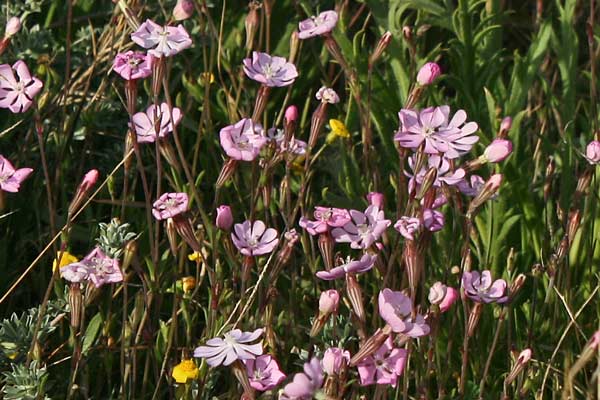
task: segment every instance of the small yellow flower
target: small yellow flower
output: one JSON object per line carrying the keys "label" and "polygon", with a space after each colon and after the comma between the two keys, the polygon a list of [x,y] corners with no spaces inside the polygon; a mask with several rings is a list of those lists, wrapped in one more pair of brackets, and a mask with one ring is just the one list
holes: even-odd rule
{"label": "small yellow flower", "polygon": [[326,141],[329,144],[333,142],[337,137],[346,139],[351,137],[350,133],[345,125],[342,121],[335,119],[330,119],[329,124],[331,129],[331,133],[327,136]]}
{"label": "small yellow flower", "polygon": [[[60,259],[60,268],[62,268],[72,263],[78,262],[79,260],[74,256],[68,252],[64,251],[61,258]],[[53,273],[56,269],[59,256],[60,258],[61,253],[59,250],[56,257],[53,262],[52,267]]]}
{"label": "small yellow flower", "polygon": [[184,360],[173,368],[172,376],[177,383],[186,383],[190,380],[198,379],[198,369],[194,361],[190,359]]}
{"label": "small yellow flower", "polygon": [[201,261],[202,259],[202,255],[198,252],[194,252],[188,255],[188,259],[191,261]]}
{"label": "small yellow flower", "polygon": [[209,72],[202,72],[200,75],[199,79],[198,77],[198,83],[202,85],[211,84],[215,82],[215,77],[213,73]]}
{"label": "small yellow flower", "polygon": [[196,281],[195,277],[191,276],[187,276],[182,278],[182,284],[183,290],[186,294],[190,292],[194,289],[196,285]]}

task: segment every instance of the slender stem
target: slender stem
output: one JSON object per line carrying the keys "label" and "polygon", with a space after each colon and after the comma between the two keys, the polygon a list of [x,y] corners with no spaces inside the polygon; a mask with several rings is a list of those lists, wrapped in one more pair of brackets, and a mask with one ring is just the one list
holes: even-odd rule
{"label": "slender stem", "polygon": [[486,361],[483,373],[480,383],[479,388],[479,398],[482,400],[484,397],[484,391],[485,383],[489,370],[494,352],[497,345],[498,340],[502,325],[503,324],[506,312],[506,307],[504,307],[501,312],[499,316],[495,334],[494,337],[491,348],[489,349],[489,353]]}

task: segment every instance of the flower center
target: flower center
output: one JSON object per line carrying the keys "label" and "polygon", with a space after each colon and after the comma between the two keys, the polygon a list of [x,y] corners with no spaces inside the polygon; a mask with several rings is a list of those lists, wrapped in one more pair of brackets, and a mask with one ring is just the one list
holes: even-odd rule
{"label": "flower center", "polygon": [[224,340],[228,345],[232,346],[237,345],[237,341],[228,333],[227,332],[224,336]]}
{"label": "flower center", "polygon": [[357,229],[358,233],[361,237],[365,237],[366,236],[370,233],[370,229],[368,224],[359,224],[358,226],[357,224]]}
{"label": "flower center", "polygon": [[431,127],[424,127],[423,131],[423,135],[427,137],[430,137],[435,131],[435,129]]}
{"label": "flower center", "polygon": [[250,247],[256,247],[259,242],[256,237],[252,236],[248,238],[247,242]]}
{"label": "flower center", "polygon": [[267,79],[273,78],[274,72],[271,65],[272,64],[266,64],[262,66],[262,69],[263,73]]}

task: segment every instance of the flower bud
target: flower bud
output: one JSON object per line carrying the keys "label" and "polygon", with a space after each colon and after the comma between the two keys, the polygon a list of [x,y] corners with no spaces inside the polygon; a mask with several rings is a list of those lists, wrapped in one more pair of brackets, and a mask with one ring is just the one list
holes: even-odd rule
{"label": "flower bud", "polygon": [[379,41],[374,51],[369,59],[369,67],[372,67],[378,60],[389,45],[392,39],[392,35],[390,31],[386,31],[382,36]]}
{"label": "flower bud", "polygon": [[194,3],[190,0],[178,0],[176,5],[173,11],[173,16],[176,21],[184,20],[189,18],[193,15],[194,7]]}
{"label": "flower bud", "polygon": [[78,187],[77,191],[70,205],[67,213],[71,216],[78,210],[93,187],[96,183],[99,175],[99,173],[96,169],[92,169],[86,173],[82,181]]}
{"label": "flower bud", "polygon": [[297,121],[299,114],[297,107],[295,105],[291,105],[286,108],[285,113],[285,119],[286,123],[289,123]]}
{"label": "flower bud", "polygon": [[510,140],[502,139],[495,139],[485,150],[483,155],[487,161],[493,163],[497,163],[502,161],[508,157],[512,152],[512,143]]}
{"label": "flower bud", "polygon": [[384,196],[382,193],[376,192],[371,192],[366,195],[367,200],[369,204],[377,207],[381,210],[383,207],[384,200]]}
{"label": "flower bud", "polygon": [[600,141],[594,140],[587,145],[586,150],[586,157],[589,163],[592,164],[599,164],[600,162]]}
{"label": "flower bud", "polygon": [[447,287],[446,293],[441,303],[439,304],[440,310],[442,313],[447,311],[455,302],[459,297],[459,293],[458,290],[452,287]]}
{"label": "flower bud", "polygon": [[13,36],[19,32],[21,28],[21,22],[19,18],[17,17],[11,17],[7,22],[5,29],[5,37],[9,38]]}
{"label": "flower bud", "polygon": [[245,20],[246,41],[245,44],[246,48],[248,51],[252,50],[253,44],[254,39],[257,31],[260,24],[260,16],[258,12],[258,8],[260,7],[260,3],[255,1],[251,1],[249,5],[250,10]]}
{"label": "flower bud", "polygon": [[319,303],[319,311],[324,314],[330,314],[336,312],[338,308],[339,300],[339,293],[335,289],[331,289],[321,293]]}
{"label": "flower bud", "polygon": [[417,82],[422,86],[426,86],[431,84],[438,78],[441,73],[441,70],[438,64],[433,62],[427,62],[419,71],[417,77]]}
{"label": "flower bud", "polygon": [[448,287],[439,281],[434,283],[430,289],[428,297],[429,302],[434,305],[439,305],[443,300],[446,294],[447,288]]}
{"label": "flower bud", "polygon": [[526,365],[530,360],[532,356],[532,352],[531,349],[527,348],[520,353],[510,373],[505,380],[506,384],[509,384],[514,381],[520,372],[524,369]]}
{"label": "flower bud", "polygon": [[445,220],[444,215],[440,211],[429,209],[425,209],[423,212],[423,224],[425,228],[432,232],[436,232],[444,228]]}
{"label": "flower bud", "polygon": [[338,348],[334,347],[326,350],[323,356],[322,362],[323,370],[329,375],[337,375],[342,367],[350,361],[350,354],[348,351]]}
{"label": "flower bud", "polygon": [[507,116],[502,119],[500,126],[500,129],[499,136],[502,136],[506,135],[511,128],[512,126],[512,118],[509,116]]}
{"label": "flower bud", "polygon": [[479,206],[496,194],[502,182],[502,174],[493,174],[483,186],[479,193],[472,201],[467,212],[467,216],[469,219]]}
{"label": "flower bud", "polygon": [[402,30],[402,34],[406,41],[407,40],[409,43],[412,39],[412,28],[409,26],[403,26]]}
{"label": "flower bud", "polygon": [[217,208],[217,214],[215,223],[218,228],[224,231],[229,231],[233,224],[233,219],[232,212],[230,206],[226,205],[222,205]]}
{"label": "flower bud", "polygon": [[509,289],[509,301],[512,301],[516,296],[523,286],[526,280],[526,276],[523,274],[519,274],[514,280],[511,284],[510,288]]}
{"label": "flower bud", "polygon": [[195,277],[191,276],[187,276],[182,278],[182,286],[184,293],[189,293],[194,290],[194,289],[196,285],[196,281]]}

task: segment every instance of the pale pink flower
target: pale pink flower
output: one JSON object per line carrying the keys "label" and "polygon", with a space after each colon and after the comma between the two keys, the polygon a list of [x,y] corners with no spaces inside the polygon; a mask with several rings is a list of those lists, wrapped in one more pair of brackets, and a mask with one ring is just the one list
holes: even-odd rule
{"label": "pale pink flower", "polygon": [[272,228],[266,228],[264,222],[258,220],[253,223],[246,221],[241,224],[235,224],[231,237],[234,244],[243,255],[250,256],[255,256],[267,254],[273,251],[277,245],[279,241],[276,230]]}
{"label": "pale pink flower", "polygon": [[331,233],[336,242],[351,243],[351,247],[355,249],[366,249],[376,242],[390,225],[391,221],[386,219],[382,210],[375,206],[371,205],[366,209],[364,213],[356,210],[350,210],[351,221],[347,222],[342,228],[334,228]]}
{"label": "pale pink flower", "polygon": [[[0,108],[7,108],[14,113],[21,113],[27,111],[33,103],[34,97],[41,91],[43,84],[38,78],[32,77],[26,63],[19,59],[12,67],[7,64],[0,65]],[[15,71],[18,78],[18,81],[15,77]]]}
{"label": "pale pink flower", "polygon": [[150,55],[135,51],[129,51],[117,54],[114,60],[112,69],[126,80],[130,80],[146,78],[152,74],[152,58]]}
{"label": "pale pink flower", "polygon": [[20,20],[19,17],[14,16],[10,18],[9,18],[6,24],[5,31],[5,37],[9,38],[17,34],[20,30],[22,25]]}
{"label": "pale pink flower", "polygon": [[328,271],[317,271],[316,276],[324,280],[333,280],[345,277],[347,273],[358,274],[366,272],[372,269],[377,258],[377,255],[372,255],[367,253],[362,256],[360,260],[352,260],[348,258],[346,263],[333,268]]}
{"label": "pale pink flower", "polygon": [[458,110],[454,115],[447,125],[443,126],[440,131],[441,140],[445,141],[448,150],[443,151],[445,157],[449,159],[457,158],[471,150],[474,144],[479,141],[479,137],[475,133],[479,128],[477,123],[473,122],[466,122],[467,118],[467,113],[463,110]]}
{"label": "pale pink flower", "polygon": [[266,144],[267,140],[263,135],[263,130],[262,125],[255,123],[250,118],[244,118],[235,124],[227,126],[221,129],[220,134],[220,141],[221,145],[228,156],[235,160],[252,161],[258,156],[262,147]]}
{"label": "pale pink flower", "polygon": [[1,155],[0,156],[0,189],[7,192],[11,192],[15,193],[19,191],[21,183],[34,171],[30,168],[25,168],[15,169],[8,159]]}
{"label": "pale pink flower", "polygon": [[481,303],[503,303],[508,300],[508,296],[505,295],[507,285],[506,281],[502,279],[492,280],[491,273],[489,270],[485,270],[480,273],[478,271],[464,272],[462,276],[462,287],[467,297],[476,302]]}
{"label": "pale pink flower", "polygon": [[300,218],[299,224],[302,228],[306,229],[309,234],[314,235],[325,233],[331,228],[342,227],[351,220],[350,213],[345,209],[316,206],[313,215],[316,220],[310,220],[304,217]]}
{"label": "pale pink flower", "polygon": [[284,87],[292,84],[298,75],[295,65],[289,62],[283,57],[272,56],[266,53],[253,51],[252,58],[243,59],[244,71],[248,77],[264,85],[271,87]]}
{"label": "pale pink flower", "polygon": [[176,54],[192,45],[192,41],[188,33],[182,25],[176,27],[170,26],[160,26],[148,18],[144,23],[141,24],[137,31],[131,34],[131,37],[134,42],[144,48],[148,49],[149,54],[157,58],[168,57]]}
{"label": "pale pink flower", "polygon": [[215,223],[218,228],[225,231],[229,231],[233,224],[233,218],[232,214],[231,207],[227,205],[222,205],[217,208],[217,214]]}
{"label": "pale pink flower", "polygon": [[321,101],[324,103],[334,104],[339,103],[340,99],[337,93],[331,88],[329,88],[324,86],[320,88],[316,94],[316,99]]}
{"label": "pale pink flower", "polygon": [[271,355],[262,355],[254,359],[248,359],[243,361],[246,367],[247,373],[250,381],[250,385],[255,389],[261,392],[269,390],[275,387],[285,379],[286,375],[281,370],[276,360]]}
{"label": "pale pink flower", "polygon": [[414,240],[414,234],[419,231],[421,224],[420,220],[418,218],[403,216],[394,224],[394,228],[405,238],[409,240]]}
{"label": "pale pink flower", "polygon": [[298,35],[299,39],[305,39],[320,35],[328,34],[330,32],[335,28],[338,20],[338,13],[332,10],[322,12],[316,17],[313,16],[300,22],[299,25],[299,31]]}
{"label": "pale pink flower", "polygon": [[590,164],[594,165],[599,164],[600,164],[600,141],[594,140],[587,145],[586,150],[586,158]]}
{"label": "pale pink flower", "polygon": [[324,353],[322,362],[322,366],[325,373],[329,375],[337,375],[340,371],[340,369],[345,359],[346,365],[350,362],[350,353],[346,350],[337,347],[333,347],[327,349]]}
{"label": "pale pink flower", "polygon": [[209,366],[214,367],[221,365],[228,366],[238,360],[248,360],[253,359],[263,354],[262,340],[254,344],[248,344],[257,340],[263,333],[263,329],[258,329],[253,332],[243,332],[239,329],[236,329],[224,334],[223,338],[218,337],[210,339],[206,342],[206,346],[199,346],[194,351],[194,357],[201,358],[205,358]]}
{"label": "pale pink flower", "polygon": [[361,387],[374,384],[397,386],[398,377],[403,373],[407,358],[407,351],[403,349],[394,348],[392,339],[388,338],[376,352],[362,360],[357,366],[359,374]]}
{"label": "pale pink flower", "polygon": [[194,4],[192,0],[178,0],[173,10],[173,14],[174,20],[179,21],[184,20],[190,18],[193,14],[194,8]]}
{"label": "pale pink flower", "polygon": [[186,193],[180,193],[165,193],[157,200],[153,204],[152,215],[158,220],[163,220],[175,217],[187,211],[188,209],[188,197]]}
{"label": "pale pink flower", "polygon": [[437,210],[429,209],[423,209],[423,224],[425,228],[432,232],[438,231],[442,229],[445,223],[445,219],[443,213]]}
{"label": "pale pink flower", "polygon": [[118,259],[109,258],[99,247],[97,247],[80,261],[68,265],[60,269],[62,277],[71,282],[78,283],[89,279],[96,287],[100,287],[106,283],[115,283],[123,281],[123,275],[120,269]]}
{"label": "pale pink flower", "polygon": [[337,311],[340,297],[338,292],[334,289],[330,289],[322,292],[321,293],[319,301],[319,312],[326,314],[330,314]]}
{"label": "pale pink flower", "polygon": [[429,302],[434,305],[439,305],[443,300],[446,294],[447,290],[447,286],[443,284],[444,283],[438,281],[433,284],[429,291],[428,298]]}
{"label": "pale pink flower", "polygon": [[367,200],[370,205],[376,206],[380,209],[383,209],[384,197],[383,193],[377,192],[369,192],[366,196]]}
{"label": "pale pink flower", "polygon": [[471,175],[468,179],[466,178],[460,181],[457,185],[458,189],[464,194],[468,196],[473,197],[479,194],[485,183],[485,180],[481,176],[475,175]]}
{"label": "pale pink flower", "polygon": [[285,138],[285,134],[283,129],[271,128],[267,132],[267,140],[272,143],[276,143],[275,144],[280,152],[286,152],[297,155],[304,155],[308,146],[307,143],[292,136],[287,144]]}
{"label": "pale pink flower", "polygon": [[412,303],[409,297],[401,292],[391,290],[386,288],[379,292],[378,300],[380,316],[389,324],[394,332],[403,334],[414,338],[423,336],[429,334],[430,328],[421,314],[417,314],[415,318],[411,317],[412,311]]}
{"label": "pale pink flower", "polygon": [[[443,183],[450,186],[456,185],[462,181],[466,174],[463,168],[459,168],[455,170],[451,170],[449,160],[438,155],[430,155],[425,166],[416,174],[412,174],[407,171],[404,172],[406,176],[410,177],[409,186],[411,192],[417,185],[421,185],[425,176],[430,168],[437,168],[437,175],[433,185],[435,187],[441,187]],[[413,155],[408,158],[408,163],[412,172],[414,172],[415,162],[416,157]]]}
{"label": "pale pink flower", "polygon": [[80,283],[84,281],[88,280],[90,273],[90,268],[83,264],[78,262],[76,263],[72,263],[60,268],[60,273],[61,277],[68,281],[72,283]]}
{"label": "pale pink flower", "polygon": [[496,163],[500,162],[507,158],[512,152],[513,147],[511,140],[501,139],[495,139],[484,151],[483,157],[487,162]]}
{"label": "pale pink flower", "polygon": [[429,62],[422,66],[417,75],[417,82],[422,86],[426,86],[431,84],[438,78],[441,73],[441,69],[437,63],[433,62]]}
{"label": "pale pink flower", "polygon": [[150,105],[145,112],[139,112],[133,115],[132,119],[136,133],[138,143],[151,143],[155,142],[157,136],[156,132],[156,128],[154,123],[155,119],[159,119],[158,133],[158,137],[163,140],[169,133],[173,131],[173,125],[170,120],[172,120],[176,127],[182,119],[182,114],[180,109],[176,107],[173,108],[171,114],[167,103],[162,103],[158,110],[154,105]]}
{"label": "pale pink flower", "polygon": [[286,385],[280,399],[285,400],[311,400],[316,393],[321,388],[324,379],[322,366],[320,360],[315,357],[308,362],[304,364],[304,372],[295,374],[292,382]]}

